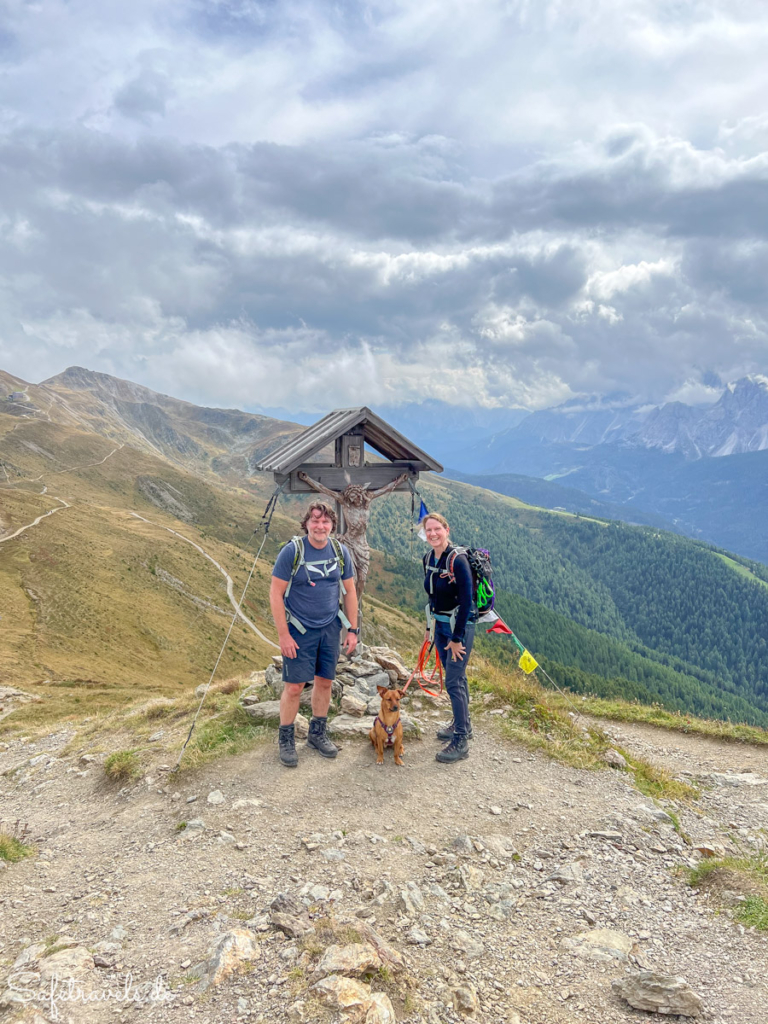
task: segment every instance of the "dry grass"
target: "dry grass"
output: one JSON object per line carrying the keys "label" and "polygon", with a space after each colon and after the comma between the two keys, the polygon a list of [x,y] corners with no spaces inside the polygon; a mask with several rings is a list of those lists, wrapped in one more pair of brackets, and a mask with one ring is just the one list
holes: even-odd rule
{"label": "dry grass", "polygon": [[[608,748],[619,749],[602,731],[579,717],[571,708],[571,703],[559,694],[555,694],[541,686],[534,676],[528,676],[518,670],[506,671],[477,658],[474,662],[473,688],[481,694],[482,703],[487,709],[498,708],[506,710],[499,718],[499,727],[506,736],[522,743],[528,748],[544,752],[547,756],[576,768],[601,771],[607,768],[604,756]],[[639,790],[649,796],[689,801],[697,795],[694,788],[672,777],[668,772],[620,749],[628,764],[627,770]]]}
{"label": "dry grass", "polygon": [[[716,720],[705,719],[666,709],[657,704],[647,705],[631,702],[573,695],[570,699],[582,713],[609,720],[642,723],[685,734],[696,734],[735,743],[744,743],[761,746],[768,745],[768,730],[758,727]],[[567,706],[567,701],[560,694],[552,693],[553,703],[557,706]]]}
{"label": "dry grass", "polygon": [[[0,679],[40,696],[41,702],[20,707],[0,723],[0,733],[42,733],[60,724],[77,726],[85,715],[98,716],[161,696],[174,698],[207,681],[232,617],[223,576],[202,554],[163,528],[171,527],[198,543],[228,570],[239,593],[254,556],[241,550],[261,512],[263,499],[191,475],[151,456],[126,447],[95,469],[55,476],[56,469],[101,459],[115,446],[104,439],[40,423],[24,424],[25,438],[54,453],[55,461],[42,459],[20,444],[18,433],[0,440],[0,453],[32,477],[43,474],[47,495],[0,486],[4,528],[23,526],[56,504],[51,494],[62,496],[73,505],[0,547],[0,608],[3,614],[3,642],[0,646]],[[220,667],[221,678],[229,680],[265,665],[274,651],[241,622],[236,624]],[[273,632],[267,597],[270,569],[281,535],[291,533],[291,525],[278,515],[246,600],[246,612],[268,636]],[[135,481],[147,477],[165,481],[180,493],[196,521],[181,523],[149,502]],[[148,524],[130,515],[132,508],[153,522]]]}
{"label": "dry grass", "polygon": [[238,693],[247,686],[246,678],[242,676],[237,676],[218,682],[214,680],[208,692],[216,692],[227,695]]}
{"label": "dry grass", "polygon": [[180,767],[182,771],[191,771],[223,756],[233,756],[251,749],[260,744],[274,741],[274,730],[266,725],[256,724],[239,705],[236,698],[229,697],[230,703],[221,711],[199,724],[184,754]]}
{"label": "dry grass", "polygon": [[[64,755],[78,756],[84,753],[98,753],[106,749],[111,751],[105,762],[105,774],[118,781],[128,781],[143,774],[153,756],[167,763],[176,760],[200,704],[200,698],[190,693],[176,699],[156,698],[127,710],[115,710],[92,717],[78,729],[62,751]],[[220,757],[238,754],[274,738],[274,730],[251,719],[239,704],[240,694],[247,685],[247,677],[234,677],[213,685],[206,696],[191,740],[184,753],[180,770],[191,771]],[[150,735],[159,731],[163,734],[155,741],[147,745]]]}
{"label": "dry grass", "polygon": [[104,762],[104,771],[107,778],[114,782],[123,783],[131,781],[141,776],[142,768],[138,749],[116,751],[109,755]]}
{"label": "dry grass", "polygon": [[768,848],[761,848],[756,850],[745,850],[739,855],[707,859],[690,871],[688,879],[690,884],[711,894],[716,901],[731,908],[736,919],[747,926],[762,931],[768,931]]}

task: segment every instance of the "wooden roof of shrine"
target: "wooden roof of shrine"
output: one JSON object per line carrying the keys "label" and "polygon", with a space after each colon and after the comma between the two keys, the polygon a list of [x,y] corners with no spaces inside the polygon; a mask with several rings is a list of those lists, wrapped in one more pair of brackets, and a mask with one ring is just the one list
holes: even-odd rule
{"label": "wooden roof of shrine", "polygon": [[344,435],[352,433],[361,435],[365,443],[392,462],[406,462],[412,465],[413,470],[443,472],[443,466],[366,406],[348,409],[336,409],[273,452],[258,465],[257,469],[285,475],[290,473],[320,451]]}

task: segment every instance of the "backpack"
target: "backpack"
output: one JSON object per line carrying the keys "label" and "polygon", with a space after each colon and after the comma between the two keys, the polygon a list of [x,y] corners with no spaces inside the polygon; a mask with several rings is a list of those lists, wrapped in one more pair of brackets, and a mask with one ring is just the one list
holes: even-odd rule
{"label": "backpack", "polygon": [[[305,554],[304,537],[300,535],[292,537],[291,542],[294,546],[294,555],[291,573],[291,581],[302,565],[307,566],[311,566],[317,564],[327,564],[327,560],[321,560],[317,562],[306,561]],[[340,542],[334,537],[330,537],[329,539],[335,553],[336,559],[339,565],[340,575],[342,582],[341,588],[344,593],[343,578],[345,563],[343,548]]]}
{"label": "backpack", "polygon": [[[490,554],[486,549],[467,548],[460,546],[454,546],[449,552],[445,567],[441,575],[447,576],[451,582],[455,584],[455,577],[454,566],[457,555],[462,554],[466,556],[471,570],[473,585],[473,599],[477,607],[478,615],[482,617],[493,610],[495,602],[495,589],[492,577]],[[428,570],[428,560],[431,553],[426,553],[423,560],[425,575]]]}
{"label": "backpack", "polygon": [[[294,554],[291,574],[284,596],[284,601],[288,596],[292,585],[293,579],[301,568],[305,567],[311,583],[311,571],[318,571],[324,576],[335,568],[334,564],[329,567],[329,559],[322,559],[314,561],[306,559],[305,554],[304,536],[296,535],[290,540],[294,547]],[[329,538],[334,551],[340,574],[339,583],[339,616],[344,626],[349,627],[350,623],[343,609],[343,599],[347,592],[343,579],[345,564],[343,545],[334,537]],[[286,606],[286,617],[288,622],[293,624],[298,631],[304,634],[305,628]],[[322,569],[313,570],[314,566],[323,567]]]}

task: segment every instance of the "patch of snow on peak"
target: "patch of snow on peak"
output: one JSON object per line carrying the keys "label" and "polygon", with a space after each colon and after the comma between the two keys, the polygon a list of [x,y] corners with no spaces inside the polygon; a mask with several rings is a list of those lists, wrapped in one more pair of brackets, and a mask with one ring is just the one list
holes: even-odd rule
{"label": "patch of snow on peak", "polygon": [[739,443],[740,439],[737,431],[732,431],[723,444],[719,446],[716,450],[712,452],[712,457],[721,457],[730,455],[739,449]]}

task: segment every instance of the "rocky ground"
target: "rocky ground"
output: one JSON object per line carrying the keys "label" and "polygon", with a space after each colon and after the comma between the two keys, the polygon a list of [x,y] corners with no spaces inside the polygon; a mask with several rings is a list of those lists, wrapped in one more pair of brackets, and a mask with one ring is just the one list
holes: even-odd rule
{"label": "rocky ground", "polygon": [[[447,767],[434,762],[433,726],[445,712],[416,697],[408,710],[424,726],[424,738],[407,740],[404,768],[396,768],[388,751],[383,768],[376,768],[370,743],[348,738],[336,761],[323,760],[301,744],[298,769],[281,768],[273,741],[197,772],[173,775],[159,763],[145,779],[121,790],[105,781],[100,757],[88,762],[62,752],[70,737],[62,732],[35,743],[16,740],[0,751],[0,805],[4,829],[17,820],[28,823],[38,854],[0,871],[0,1016],[41,1021],[249,1022],[362,1020],[441,1024],[470,1019],[495,1024],[599,1024],[664,1018],[631,1008],[611,984],[646,970],[682,976],[702,1002],[701,1020],[722,1024],[764,1024],[768,1018],[768,937],[739,926],[712,896],[689,888],[679,868],[696,863],[695,845],[758,845],[768,824],[768,756],[764,752],[644,727],[608,725],[625,747],[705,785],[694,807],[660,805],[639,794],[622,770],[587,772],[563,766],[501,738],[496,717],[474,701],[475,736],[469,760]],[[36,995],[23,1010],[20,993]],[[676,813],[687,843],[667,811]]]}

